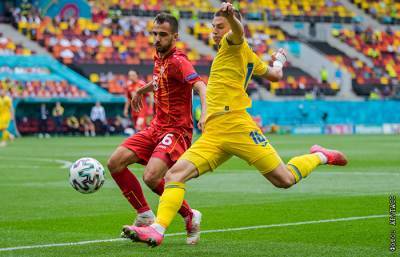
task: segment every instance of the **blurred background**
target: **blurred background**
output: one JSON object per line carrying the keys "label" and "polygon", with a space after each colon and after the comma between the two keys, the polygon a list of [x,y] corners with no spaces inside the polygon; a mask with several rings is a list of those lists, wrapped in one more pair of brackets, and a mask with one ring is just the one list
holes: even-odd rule
{"label": "blurred background", "polygon": [[[139,80],[151,81],[154,53],[150,33],[154,16],[161,11],[168,11],[178,18],[180,23],[180,40],[177,47],[185,51],[199,73],[206,82],[216,48],[210,37],[212,16],[221,4],[220,0],[197,0],[193,1],[177,0],[120,0],[97,1],[75,0],[5,0],[0,2],[0,85],[13,100],[15,119],[8,129],[15,135],[32,135],[42,137],[66,135],[83,135],[88,136],[122,134],[131,134],[144,128],[152,118],[153,112],[151,94],[146,99],[146,110],[135,117],[124,111],[126,86]],[[283,46],[288,51],[288,62],[285,67],[283,80],[274,84],[254,76],[247,90],[254,101],[250,113],[266,133],[325,134],[400,134],[400,0],[373,1],[364,0],[251,0],[231,2],[245,17],[245,32],[252,49],[268,63],[274,50]],[[194,119],[198,119],[199,101],[196,96],[193,106]],[[130,70],[136,71],[137,78],[127,76]]]}

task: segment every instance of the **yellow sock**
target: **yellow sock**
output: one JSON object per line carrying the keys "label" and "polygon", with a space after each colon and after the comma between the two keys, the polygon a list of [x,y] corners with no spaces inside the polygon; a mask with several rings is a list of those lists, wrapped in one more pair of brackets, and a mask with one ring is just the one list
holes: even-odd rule
{"label": "yellow sock", "polygon": [[169,226],[172,221],[180,208],[184,199],[185,189],[185,184],[180,182],[170,182],[166,183],[164,191],[160,198],[159,203],[156,222],[165,228]]}
{"label": "yellow sock", "polygon": [[298,156],[293,158],[288,162],[287,166],[295,178],[297,184],[302,178],[303,178],[307,177],[317,166],[321,164],[321,160],[319,156],[316,154],[305,154],[307,155]]}

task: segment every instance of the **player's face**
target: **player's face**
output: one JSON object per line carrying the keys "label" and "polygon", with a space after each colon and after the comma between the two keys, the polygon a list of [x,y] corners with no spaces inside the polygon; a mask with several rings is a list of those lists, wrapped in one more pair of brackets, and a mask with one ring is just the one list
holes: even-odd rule
{"label": "player's face", "polygon": [[221,16],[215,16],[212,22],[213,29],[212,30],[212,34],[213,40],[217,43],[215,44],[219,44],[224,35],[230,31],[230,26],[226,18],[225,18]]}
{"label": "player's face", "polygon": [[167,22],[165,22],[161,24],[156,23],[155,22],[152,30],[152,34],[154,38],[154,43],[153,43],[158,53],[165,53],[169,51],[174,46],[178,36],[178,33],[173,32],[171,28],[171,25]]}
{"label": "player's face", "polygon": [[133,71],[129,72],[129,79],[134,82],[136,82],[138,78],[137,73]]}

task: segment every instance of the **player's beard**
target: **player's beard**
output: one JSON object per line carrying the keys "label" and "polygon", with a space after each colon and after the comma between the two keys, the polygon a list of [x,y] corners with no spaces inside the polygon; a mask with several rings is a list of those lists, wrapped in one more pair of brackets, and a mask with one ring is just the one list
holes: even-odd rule
{"label": "player's beard", "polygon": [[164,46],[158,45],[156,43],[155,48],[156,46],[156,51],[159,53],[164,54],[170,50],[172,46],[172,40],[168,43],[169,44]]}

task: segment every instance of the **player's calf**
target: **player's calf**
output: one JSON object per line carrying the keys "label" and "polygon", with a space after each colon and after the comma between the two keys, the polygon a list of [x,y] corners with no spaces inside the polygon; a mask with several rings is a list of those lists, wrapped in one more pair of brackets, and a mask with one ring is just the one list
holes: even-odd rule
{"label": "player's calf", "polygon": [[186,160],[178,160],[178,162],[169,169],[165,176],[165,181],[166,183],[173,182],[179,182],[184,183],[188,180],[192,178],[197,177],[199,173],[198,172],[196,167],[190,162]]}
{"label": "player's calf", "polygon": [[270,172],[266,173],[263,174],[265,178],[267,178],[275,187],[280,188],[286,189],[289,188],[296,183],[295,179],[292,174],[289,170],[285,165],[281,163],[279,166]]}

